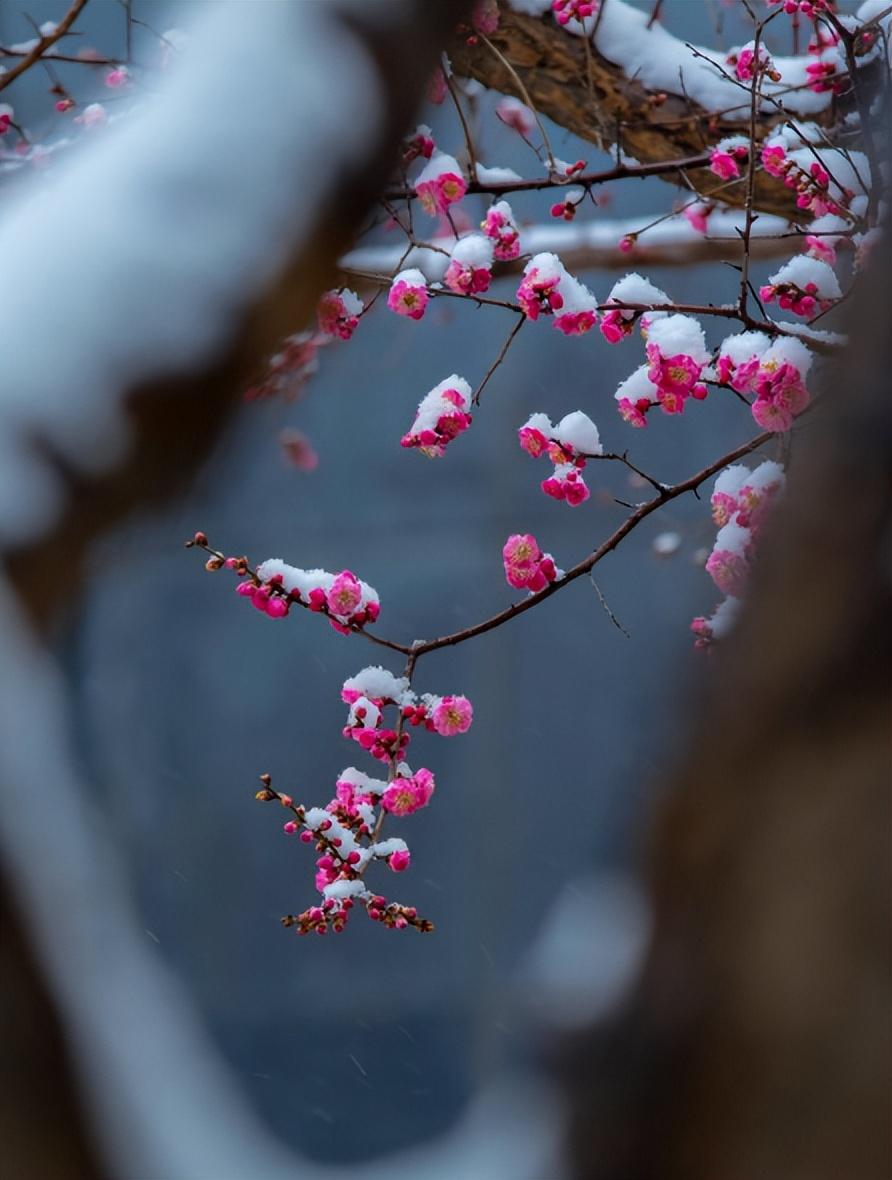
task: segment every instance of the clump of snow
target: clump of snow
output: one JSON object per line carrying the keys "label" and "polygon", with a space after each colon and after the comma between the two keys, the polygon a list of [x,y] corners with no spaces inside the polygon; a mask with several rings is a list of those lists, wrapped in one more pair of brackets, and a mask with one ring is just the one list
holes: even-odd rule
{"label": "clump of snow", "polygon": [[[568,445],[580,455],[601,455],[603,450],[597,427],[583,411],[574,411],[563,417],[554,429],[553,435],[560,443]],[[533,415],[533,418],[546,417],[543,415]],[[534,423],[531,417],[529,425]]]}
{"label": "clump of snow", "polygon": [[814,284],[815,293],[820,299],[838,300],[842,293],[837,277],[830,265],[824,261],[801,253],[786,263],[774,274],[770,276],[770,283],[777,286],[789,284],[803,291],[808,290],[809,284]]}
{"label": "clump of snow", "polygon": [[518,173],[512,169],[504,167],[487,167],[478,161],[476,165],[476,178],[480,184],[489,185],[508,184],[522,179]]}
{"label": "clump of snow", "polygon": [[643,364],[620,384],[614,395],[616,401],[628,400],[634,404],[640,400],[646,400],[652,403],[658,403],[658,389],[648,376],[648,364]]}
{"label": "clump of snow", "polygon": [[409,683],[405,677],[395,677],[392,673],[380,666],[367,666],[354,676],[345,681],[343,687],[346,691],[357,692],[365,696],[379,700],[390,700],[400,703],[409,691]]}
{"label": "clump of snow", "polygon": [[648,345],[655,345],[663,357],[670,357],[682,354],[689,356],[698,363],[705,364],[710,357],[706,348],[704,332],[698,321],[689,315],[673,314],[652,321],[647,330]]}
{"label": "clump of snow", "polygon": [[463,266],[485,269],[491,268],[493,261],[493,243],[482,234],[474,233],[460,239],[452,249],[451,258]]}
{"label": "clump of snow", "polygon": [[625,303],[650,305],[669,304],[673,301],[666,293],[636,272],[630,272],[615,283],[608,296],[607,303]]}

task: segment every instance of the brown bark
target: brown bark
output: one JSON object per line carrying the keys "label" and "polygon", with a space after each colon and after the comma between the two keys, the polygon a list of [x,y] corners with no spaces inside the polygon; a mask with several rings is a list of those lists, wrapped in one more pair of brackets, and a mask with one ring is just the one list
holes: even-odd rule
{"label": "brown bark", "polygon": [[[749,134],[749,116],[722,120],[681,94],[654,94],[593,48],[588,59],[583,39],[566,31],[549,16],[536,18],[517,13],[501,2],[499,27],[489,38],[519,75],[537,111],[602,150],[618,143],[627,154],[646,164],[699,155],[730,134]],[[455,73],[476,79],[492,89],[525,99],[514,77],[483,40],[471,45],[466,38],[455,38],[448,51]],[[755,209],[792,218],[796,211],[793,198],[782,182],[760,171],[756,182]],[[725,204],[743,207],[747,188],[744,178],[729,186],[705,168],[688,171],[686,180],[705,198],[717,192]],[[758,121],[757,140],[763,139],[780,120],[763,114]],[[662,178],[676,184],[682,183],[677,173]],[[741,89],[741,104],[748,107],[747,94]]]}

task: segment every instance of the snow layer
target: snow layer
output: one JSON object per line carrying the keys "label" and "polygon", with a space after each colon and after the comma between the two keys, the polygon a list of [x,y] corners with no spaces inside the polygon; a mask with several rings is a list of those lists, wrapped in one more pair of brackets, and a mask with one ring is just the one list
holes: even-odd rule
{"label": "snow layer", "polygon": [[[0,256],[3,260],[0,319],[7,342],[0,406],[0,538],[19,538],[47,526],[59,511],[62,487],[54,470],[26,441],[43,435],[77,471],[102,470],[121,458],[129,435],[120,395],[154,379],[197,371],[227,341],[241,313],[249,308],[309,233],[348,162],[355,169],[380,131],[380,85],[372,64],[342,28],[336,34],[328,5],[251,4],[230,0],[205,12],[186,53],[168,71],[162,89],[125,120],[98,133],[54,173],[18,190],[0,224]],[[254,79],[221,118],[220,96],[227,77]],[[314,119],[284,118],[282,112],[312,109]],[[238,143],[238,166],[233,167],[232,144]]]}

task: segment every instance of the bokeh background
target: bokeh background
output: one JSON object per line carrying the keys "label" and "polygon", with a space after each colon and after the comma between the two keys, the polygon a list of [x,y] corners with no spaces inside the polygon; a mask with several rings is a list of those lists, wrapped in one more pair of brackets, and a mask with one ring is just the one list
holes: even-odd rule
{"label": "bokeh background", "polygon": [[[416,676],[420,691],[466,693],[474,701],[475,723],[467,737],[448,742],[423,733],[414,740],[412,762],[433,768],[439,786],[431,808],[390,827],[409,841],[414,863],[393,892],[437,923],[433,937],[387,932],[358,917],[341,938],[300,939],[277,924],[312,901],[312,851],[281,834],[281,811],[252,801],[260,772],[308,804],[327,801],[337,772],[363,755],[342,737],[341,682],[382,653],[303,612],[277,623],[247,608],[227,574],[209,575],[181,543],[199,527],[224,550],[357,573],[380,590],[382,633],[405,642],[458,629],[503,608],[513,597],[502,575],[501,547],[510,532],[532,532],[565,568],[592,550],[625,516],[616,501],[646,498],[622,469],[590,464],[591,501],[575,510],[547,499],[537,487],[547,470],[519,451],[515,431],[534,410],[554,417],[581,408],[600,426],[603,443],[668,482],[684,477],[754,433],[746,408],[715,393],[680,419],[654,416],[646,431],[632,431],[614,410],[613,390],[643,359],[640,341],[610,348],[598,333],[567,340],[545,323],[527,325],[486,390],[472,428],[436,463],[398,446],[421,396],[453,371],[477,385],[514,321],[508,312],[439,300],[417,324],[389,314],[381,300],[350,342],[323,349],[320,369],[298,402],[245,403],[187,496],[162,512],[130,521],[95,549],[87,592],[75,600],[57,641],[79,695],[78,738],[95,787],[125,852],[146,938],[181,977],[254,1106],[283,1139],[317,1158],[351,1161],[422,1140],[452,1124],[481,1080],[537,1053],[537,1024],[552,1002],[525,965],[555,903],[595,874],[620,880],[640,865],[649,816],[674,740],[708,675],[707,657],[693,650],[687,624],[719,599],[701,564],[714,534],[706,504],[690,496],[651,518],[596,570],[598,585],[629,636],[616,629],[586,579],[510,624],[469,644],[425,657]],[[657,180],[611,186],[582,218],[649,217],[670,208],[676,193]],[[681,303],[733,298],[737,272],[717,266],[647,272]],[[534,175],[536,159],[491,113],[497,96],[483,95],[478,150],[482,160]],[[717,14],[731,43],[740,8],[681,0],[666,5],[666,23],[682,35],[710,42]],[[135,60],[157,53],[157,37],[195,5],[136,0]],[[122,52],[124,17],[117,0],[97,0],[81,21],[85,41],[111,54]],[[317,471],[304,475],[284,461],[277,439],[286,425],[307,433],[321,458]],[[35,70],[18,92],[32,126],[55,117],[43,81]],[[420,112],[445,150],[461,150],[461,130],[449,105]],[[598,167],[607,158],[556,127],[548,127],[557,155]],[[63,78],[77,96],[120,102],[76,67]],[[511,201],[522,221],[546,220],[550,197],[528,193]],[[32,35],[20,12],[0,7],[0,41],[10,43]],[[33,0],[31,14],[38,22],[61,17],[65,3]],[[583,278],[602,297],[620,274],[588,271]],[[677,552],[661,558],[652,542],[666,531],[681,536]],[[464,204],[475,218],[486,206],[478,197]]]}

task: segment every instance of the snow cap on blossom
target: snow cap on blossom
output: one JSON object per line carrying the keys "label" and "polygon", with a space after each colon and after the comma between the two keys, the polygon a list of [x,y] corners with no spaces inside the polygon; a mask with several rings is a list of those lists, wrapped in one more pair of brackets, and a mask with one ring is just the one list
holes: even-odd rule
{"label": "snow cap on blossom", "polygon": [[708,359],[703,330],[698,321],[687,315],[673,314],[653,321],[648,325],[646,350],[648,361],[648,375],[657,388],[657,397],[664,412],[674,414],[682,412],[684,401],[690,396],[700,399],[706,396],[706,388],[699,380],[701,372]]}
{"label": "snow cap on blossom", "polygon": [[552,437],[564,446],[581,455],[601,455],[603,450],[597,427],[583,411],[575,411],[568,414],[554,427]]}
{"label": "snow cap on blossom", "polygon": [[544,453],[548,448],[548,443],[553,437],[554,429],[550,420],[544,413],[537,412],[531,415],[525,424],[518,431],[519,441],[522,449],[535,458]]}
{"label": "snow cap on blossom", "polygon": [[501,261],[509,261],[517,258],[520,253],[519,231],[514,219],[513,211],[507,201],[503,200],[492,205],[487,212],[481,228],[486,237],[492,240],[494,245],[494,257]]}
{"label": "snow cap on blossom", "polygon": [[400,442],[403,447],[416,447],[431,458],[442,456],[448,443],[469,427],[473,418],[469,412],[471,401],[471,388],[463,378],[454,374],[433,388],[419,404],[415,419],[410,429]]}
{"label": "snow cap on blossom", "polygon": [[490,284],[494,252],[492,240],[482,234],[476,233],[462,238],[453,247],[449,264],[445,272],[444,281],[448,288],[458,294],[475,294],[487,291]]}
{"label": "snow cap on blossom", "polygon": [[525,589],[531,593],[535,593],[543,589],[562,575],[562,571],[558,570],[551,555],[541,551],[535,537],[529,534],[515,534],[508,538],[503,548],[503,562],[506,579],[509,585],[516,589]]}
{"label": "snow cap on blossom", "polygon": [[467,185],[458,162],[450,155],[436,151],[415,181],[413,186],[425,212],[433,216],[446,212],[450,205],[458,201],[465,195]]}
{"label": "snow cap on blossom", "polygon": [[649,364],[643,364],[621,383],[614,395],[620,415],[631,425],[637,427],[646,427],[646,415],[651,406],[659,402],[658,389],[649,376]]}
{"label": "snow cap on blossom", "polygon": [[358,318],[364,307],[363,301],[352,290],[344,289],[340,291],[331,290],[323,294],[319,301],[317,309],[317,318],[320,331],[328,336],[336,336],[343,340],[349,340],[358,325]]}
{"label": "snow cap on blossom", "polygon": [[516,98],[507,96],[500,99],[495,108],[495,113],[501,121],[525,137],[529,137],[535,129],[536,123],[532,112],[526,105]]}
{"label": "snow cap on blossom", "polygon": [[544,493],[554,499],[565,502],[571,506],[578,506],[589,499],[590,493],[578,466],[568,463],[555,464],[554,473],[540,484],[541,488]]}
{"label": "snow cap on blossom", "polygon": [[[623,303],[653,305],[670,304],[671,300],[667,294],[637,273],[631,272],[616,282],[608,295],[606,304]],[[617,343],[632,332],[635,322],[643,314],[632,309],[618,309],[602,311],[600,326],[601,333],[609,343]],[[666,314],[662,312],[645,313],[648,323]]]}
{"label": "snow cap on blossom", "polygon": [[529,319],[535,320],[542,314],[554,314],[556,328],[568,335],[580,335],[590,330],[597,321],[597,301],[587,288],[567,272],[559,258],[552,253],[541,253],[534,256],[525,266],[522,280],[517,291],[517,298]]}
{"label": "snow cap on blossom", "polygon": [[757,49],[754,41],[750,41],[744,46],[729,53],[726,60],[729,65],[734,67],[737,79],[744,82],[752,81],[758,71],[763,71],[775,81],[780,81],[780,75],[774,68],[769,54],[763,43]]}
{"label": "snow cap on blossom", "polygon": [[368,775],[354,767],[347,767],[338,775],[336,783],[336,795],[344,802],[352,802],[357,795],[377,797],[383,794],[389,784],[385,780],[372,778]]}
{"label": "snow cap on blossom", "polygon": [[794,419],[809,404],[810,396],[803,380],[811,365],[812,355],[800,341],[788,335],[778,338],[759,360],[759,367],[747,389],[757,394],[751,408],[754,419],[764,429],[780,432],[788,430]]}
{"label": "snow cap on blossom", "polygon": [[430,159],[436,147],[431,128],[424,124],[417,126],[414,132],[404,140],[403,163],[407,164],[419,157]]}
{"label": "snow cap on blossom", "polygon": [[[602,453],[598,429],[588,416],[581,411],[568,413],[555,427],[544,413],[534,413],[518,431],[520,446],[534,458],[546,452],[556,461],[568,461],[579,455],[597,455]],[[556,442],[559,450],[549,445]]]}
{"label": "snow cap on blossom", "polygon": [[387,301],[389,309],[397,314],[416,320],[422,319],[429,297],[426,278],[423,273],[415,268],[409,268],[398,273],[392,282]]}
{"label": "snow cap on blossom", "polygon": [[719,589],[728,596],[739,597],[743,593],[749,573],[749,554],[752,538],[752,531],[732,521],[720,528],[711,554],[706,564],[706,569]]}
{"label": "snow cap on blossom", "polygon": [[696,636],[695,647],[707,647],[712,641],[723,639],[732,629],[740,612],[741,601],[734,597],[727,597],[719,605],[710,618],[701,616],[692,620],[691,629]]}
{"label": "snow cap on blossom", "polygon": [[256,575],[260,582],[259,586],[251,580],[241,581],[237,587],[238,594],[250,598],[255,608],[272,617],[279,618],[288,615],[291,600],[300,602],[312,611],[326,613],[333,628],[346,635],[352,626],[362,626],[377,619],[380,609],[379,597],[375,589],[346,570],[336,575],[322,569],[306,570],[292,566],[280,559],[274,558],[265,561],[257,567]]}
{"label": "snow cap on blossom", "polygon": [[345,681],[342,688],[342,698],[347,703],[351,703],[361,696],[380,701],[388,700],[400,703],[409,695],[409,683],[405,677],[396,677],[388,670],[380,666],[367,666],[354,676]]}
{"label": "snow cap on blossom", "polygon": [[765,461],[748,475],[738,490],[737,523],[749,528],[755,535],[761,526],[769,509],[776,497],[784,489],[786,477],[783,467],[775,461]]}
{"label": "snow cap on blossom", "polygon": [[770,338],[764,333],[757,331],[744,331],[725,338],[719,348],[719,355],[716,364],[716,380],[721,384],[729,385],[738,392],[745,392],[751,389],[753,379],[758,370],[760,357],[769,349],[771,343]]}
{"label": "snow cap on blossom", "polygon": [[743,166],[747,160],[749,152],[749,138],[740,134],[721,139],[711,152],[710,163],[710,170],[721,179],[730,180],[741,176]]}
{"label": "snow cap on blossom", "polygon": [[721,528],[735,517],[739,507],[738,497],[740,489],[751,475],[750,469],[742,465],[733,465],[724,469],[717,477],[714,483],[711,499],[713,522]]}
{"label": "snow cap on blossom", "polygon": [[765,302],[777,302],[782,309],[791,311],[795,314],[809,317],[828,308],[841,297],[842,293],[837,277],[826,261],[807,255],[798,255],[783,265],[760,289],[760,298]]}

